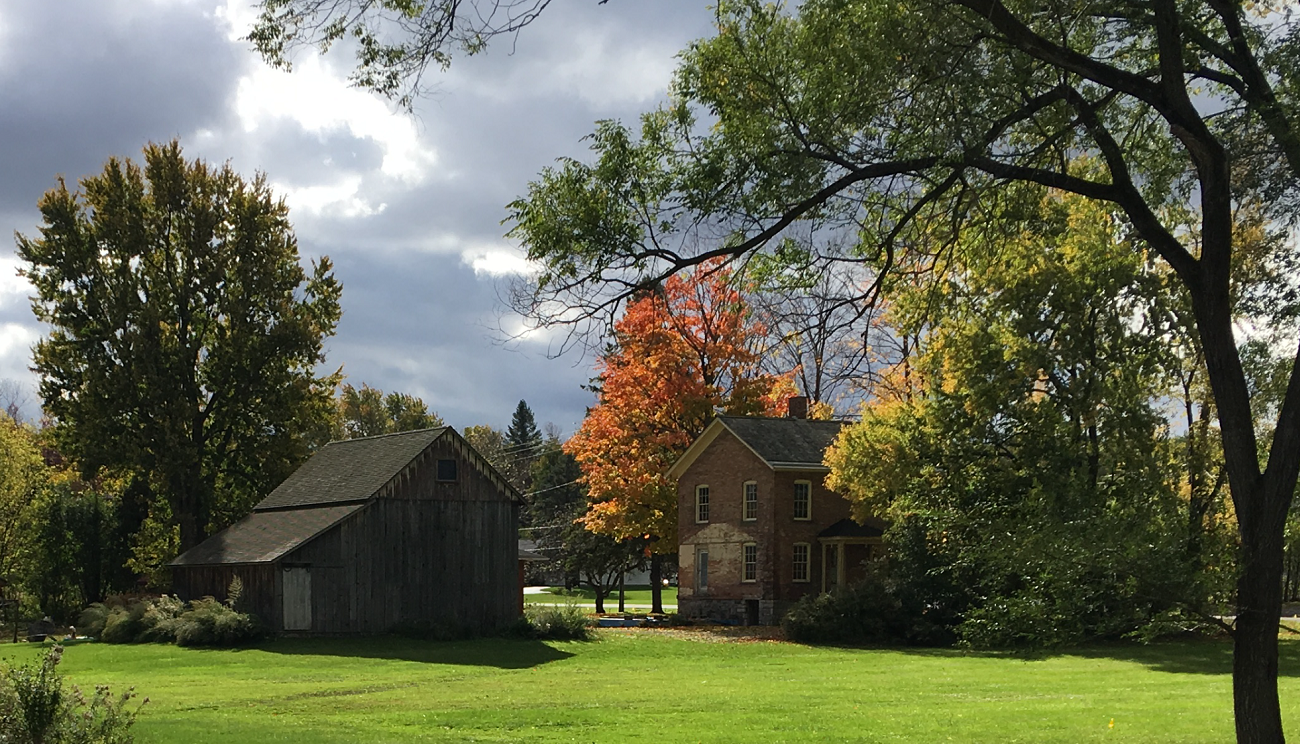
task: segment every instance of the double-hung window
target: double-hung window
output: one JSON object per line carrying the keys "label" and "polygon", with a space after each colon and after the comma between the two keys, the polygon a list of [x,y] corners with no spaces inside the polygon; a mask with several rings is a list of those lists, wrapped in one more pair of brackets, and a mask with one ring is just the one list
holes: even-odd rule
{"label": "double-hung window", "polygon": [[792,578],[794,582],[808,582],[810,574],[810,544],[806,543],[797,543],[793,545],[793,566]]}
{"label": "double-hung window", "polygon": [[758,565],[757,556],[757,543],[744,543],[742,546],[742,582],[756,582]]}
{"label": "double-hung window", "polygon": [[696,523],[705,523],[709,522],[710,515],[709,500],[709,486],[705,485],[698,485],[696,488],[695,506],[696,510]]}
{"label": "double-hung window", "polygon": [[796,481],[794,485],[793,518],[797,520],[811,520],[811,481]]}
{"label": "double-hung window", "polygon": [[753,521],[757,519],[758,513],[758,488],[757,483],[752,481],[744,483],[743,488],[743,501],[742,518],[746,521]]}

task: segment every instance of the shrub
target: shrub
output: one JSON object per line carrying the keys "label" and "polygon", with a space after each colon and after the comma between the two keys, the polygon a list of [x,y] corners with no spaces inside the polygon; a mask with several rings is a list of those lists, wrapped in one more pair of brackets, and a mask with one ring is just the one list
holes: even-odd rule
{"label": "shrub", "polygon": [[533,606],[528,608],[518,628],[519,634],[534,638],[548,640],[589,640],[591,636],[591,620],[582,608],[570,603],[562,606]]}
{"label": "shrub", "polygon": [[66,689],[57,668],[62,656],[63,648],[55,645],[40,662],[25,666],[7,667],[3,671],[4,683],[0,690],[0,740],[17,744],[129,744],[134,740],[129,731],[140,709],[128,710],[128,704],[135,694],[130,691],[114,696],[106,686],[98,686],[89,701],[76,686]]}
{"label": "shrub", "polygon": [[234,646],[247,644],[259,640],[265,636],[265,629],[254,615],[239,612],[209,596],[190,603],[190,608],[174,620],[174,639],[179,646]]}
{"label": "shrub", "polygon": [[261,639],[266,635],[264,626],[255,615],[236,611],[234,607],[242,587],[232,585],[231,600],[224,604],[210,597],[187,603],[176,597],[167,595],[146,599],[135,599],[116,607],[96,603],[82,613],[82,621],[90,633],[109,643],[164,642],[187,646],[229,646],[242,645]]}

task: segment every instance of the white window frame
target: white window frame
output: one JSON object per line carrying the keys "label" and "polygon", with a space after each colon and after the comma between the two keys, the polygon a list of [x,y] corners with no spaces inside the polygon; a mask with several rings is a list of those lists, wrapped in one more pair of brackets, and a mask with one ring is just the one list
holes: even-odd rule
{"label": "white window frame", "polygon": [[[746,481],[742,486],[742,521],[756,521],[758,517],[758,485],[756,481]],[[754,499],[751,501],[749,497],[752,488]],[[750,511],[751,504],[753,508],[752,513]]]}
{"label": "white window frame", "polygon": [[[756,542],[746,542],[741,545],[742,560],[741,583],[756,583],[758,575],[758,547]],[[750,550],[752,547],[752,562],[750,559]]]}
{"label": "white window frame", "polygon": [[[811,480],[796,480],[794,483],[794,490],[792,504],[792,509],[793,519],[800,521],[810,521],[812,518],[812,498],[813,492]],[[801,485],[806,487],[807,503],[806,511],[804,516],[799,516],[798,511],[798,493]]]}
{"label": "white window frame", "polygon": [[[811,579],[811,543],[794,543],[792,551],[792,582],[797,583],[810,583]],[[803,568],[803,578],[799,577],[798,569],[800,565],[799,556],[799,548],[803,548],[804,552],[802,564]]]}
{"label": "white window frame", "polygon": [[695,494],[695,522],[698,524],[704,524],[710,521],[709,485],[705,484],[696,485]]}

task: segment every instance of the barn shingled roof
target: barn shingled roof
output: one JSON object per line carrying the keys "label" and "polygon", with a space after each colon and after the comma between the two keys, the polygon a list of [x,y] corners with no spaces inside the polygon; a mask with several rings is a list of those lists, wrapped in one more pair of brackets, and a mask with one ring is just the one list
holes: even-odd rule
{"label": "barn shingled roof", "polygon": [[254,512],[184,553],[171,562],[172,566],[259,563],[272,562],[308,541],[344,518],[364,507],[365,503],[342,504],[280,511]]}
{"label": "barn shingled roof", "polygon": [[771,466],[807,465],[821,467],[825,451],[837,436],[844,422],[785,418],[764,418],[720,416],[718,420]]}
{"label": "barn shingled roof", "polygon": [[331,442],[318,451],[255,507],[255,511],[363,501],[371,497],[412,461],[421,452],[446,432],[448,427],[435,428]]}

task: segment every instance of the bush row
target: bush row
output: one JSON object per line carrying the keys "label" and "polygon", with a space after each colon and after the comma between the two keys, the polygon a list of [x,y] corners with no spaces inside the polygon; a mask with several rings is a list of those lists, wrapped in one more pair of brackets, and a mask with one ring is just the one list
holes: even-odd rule
{"label": "bush row", "polygon": [[254,614],[237,611],[236,605],[239,600],[240,587],[232,585],[229,599],[225,604],[209,597],[189,602],[168,595],[109,603],[94,603],[82,613],[79,624],[83,633],[108,643],[164,642],[185,646],[203,646],[224,647],[244,645],[266,637],[266,628]]}

